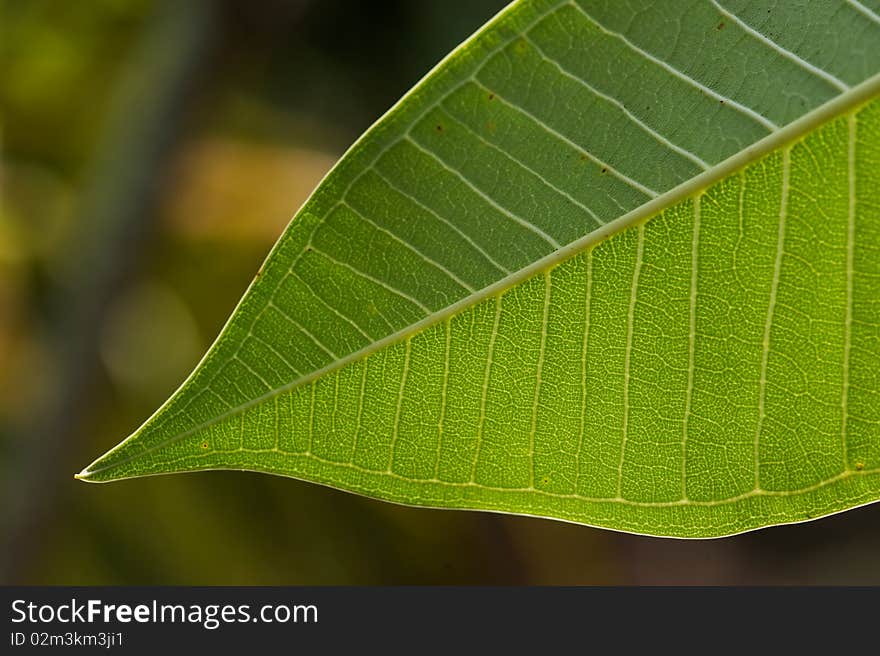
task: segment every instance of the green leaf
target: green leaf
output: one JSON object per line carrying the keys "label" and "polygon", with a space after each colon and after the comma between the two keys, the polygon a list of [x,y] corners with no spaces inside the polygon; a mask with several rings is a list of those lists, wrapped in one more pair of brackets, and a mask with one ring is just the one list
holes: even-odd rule
{"label": "green leaf", "polygon": [[208,354],[181,388],[137,432],[79,474],[90,482],[205,469],[240,469],[287,475],[399,503],[532,514],[639,533],[676,536],[719,536],[823,515],[880,499],[880,37],[880,8],[873,0],[767,5],[736,0],[671,3],[535,0],[513,4],[446,59],[353,146],[292,221]]}

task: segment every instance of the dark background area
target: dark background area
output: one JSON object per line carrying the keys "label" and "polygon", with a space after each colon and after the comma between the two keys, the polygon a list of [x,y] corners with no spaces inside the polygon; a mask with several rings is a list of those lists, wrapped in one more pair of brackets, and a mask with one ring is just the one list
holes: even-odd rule
{"label": "dark background area", "polygon": [[0,582],[34,584],[363,584],[449,583],[668,584],[880,583],[880,507],[867,507],[807,524],[773,528],[723,540],[685,541],[640,537],[535,518],[400,507],[285,478],[229,472],[153,477],[100,486],[75,481],[72,474],[131,432],[176,388],[206,350],[291,216],[346,147],[442,57],[505,5],[497,0],[386,0],[366,3],[340,0],[91,0],[82,2],[0,0],[0,491]]}

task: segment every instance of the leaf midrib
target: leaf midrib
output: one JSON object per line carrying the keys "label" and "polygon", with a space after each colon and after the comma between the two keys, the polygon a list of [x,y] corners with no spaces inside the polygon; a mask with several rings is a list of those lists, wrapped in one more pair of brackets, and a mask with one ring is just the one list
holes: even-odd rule
{"label": "leaf midrib", "polygon": [[[629,228],[645,222],[657,214],[734,173],[772,151],[792,144],[816,128],[854,109],[880,93],[880,72],[836,97],[754,143],[701,173],[547,255],[464,298],[424,317],[401,330],[386,336],[307,374],[226,411],[209,420],[159,442],[145,450],[95,469],[86,468],[75,477],[85,480],[98,473],[127,463],[237,415],[268,400],[302,386],[408,338],[494,296],[498,296],[533,276],[550,270],[560,263]],[[121,448],[128,439],[111,451]],[[154,416],[165,410],[163,405]]]}

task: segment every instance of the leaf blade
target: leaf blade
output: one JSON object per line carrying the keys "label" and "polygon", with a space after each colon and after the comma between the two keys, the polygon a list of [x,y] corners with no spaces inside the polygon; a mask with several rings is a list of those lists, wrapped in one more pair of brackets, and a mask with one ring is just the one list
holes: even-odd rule
{"label": "leaf blade", "polygon": [[[289,352],[301,354],[296,364],[301,368],[313,368],[299,378],[295,386],[290,383],[280,384],[268,377],[278,373],[274,369],[265,367],[259,370],[249,365],[247,359],[235,360],[239,352],[225,365],[230,370],[221,382],[225,384],[215,390],[209,384],[198,395],[199,403],[195,405],[203,415],[213,418],[209,438],[206,442],[202,430],[205,426],[197,418],[188,418],[188,431],[175,431],[173,422],[169,431],[166,425],[164,432],[173,436],[162,440],[162,422],[174,417],[167,410],[152,423],[145,424],[153,434],[128,441],[128,453],[114,452],[103,459],[103,464],[94,464],[85,475],[93,480],[121,475],[167,471],[176,467],[193,468],[193,463],[207,462],[210,467],[238,467],[285,473],[357,491],[357,479],[375,476],[375,469],[381,473],[386,466],[386,476],[389,476],[384,485],[376,484],[368,489],[359,491],[401,502],[414,503],[433,498],[430,493],[443,500],[438,505],[484,504],[478,507],[491,508],[496,510],[515,510],[528,513],[530,508],[545,507],[535,500],[537,497],[555,499],[556,507],[548,506],[547,515],[595,523],[628,530],[639,530],[640,525],[646,532],[687,535],[688,531],[680,531],[673,522],[665,528],[662,525],[646,523],[644,517],[631,519],[628,525],[619,516],[613,521],[596,520],[607,515],[607,511],[583,507],[576,513],[568,513],[562,506],[570,503],[564,493],[536,489],[539,484],[546,485],[556,484],[554,477],[564,479],[571,476],[571,461],[557,466],[560,471],[567,472],[564,476],[555,470],[549,470],[552,476],[541,473],[536,465],[536,450],[540,446],[551,448],[535,437],[544,434],[538,428],[542,377],[538,376],[534,384],[521,389],[519,385],[504,393],[516,397],[516,402],[507,406],[525,408],[527,416],[520,421],[497,422],[495,429],[485,432],[485,422],[492,419],[492,409],[500,406],[499,388],[491,386],[493,357],[498,348],[498,361],[503,365],[522,359],[523,352],[540,354],[534,364],[529,364],[536,372],[544,369],[543,356],[548,355],[553,360],[562,351],[550,347],[546,326],[551,308],[548,286],[541,298],[540,308],[535,307],[529,312],[521,312],[516,315],[516,322],[535,324],[531,330],[517,330],[506,316],[503,320],[500,300],[492,311],[481,309],[489,300],[480,302],[482,299],[501,298],[498,285],[510,287],[504,293],[514,295],[529,287],[538,278],[546,284],[550,280],[549,267],[560,271],[565,265],[562,261],[579,252],[589,253],[604,248],[622,252],[625,261],[628,256],[633,261],[632,274],[629,280],[631,293],[625,307],[619,308],[626,327],[622,349],[610,341],[606,349],[623,351],[622,372],[618,372],[618,382],[626,383],[620,390],[593,389],[588,396],[581,388],[580,395],[593,401],[607,395],[606,404],[610,410],[596,419],[599,424],[610,421],[623,398],[621,415],[624,436],[621,447],[617,451],[618,474],[622,474],[626,457],[627,432],[629,431],[629,373],[634,364],[629,361],[636,354],[636,360],[639,359],[632,340],[636,337],[633,327],[637,308],[637,288],[642,273],[646,226],[654,226],[651,230],[664,223],[655,219],[641,227],[618,232],[622,227],[627,227],[626,220],[593,230],[587,237],[574,242],[569,247],[553,250],[548,256],[547,247],[556,248],[556,240],[539,225],[530,229],[522,222],[529,223],[521,215],[524,200],[516,195],[516,190],[501,190],[491,187],[491,180],[482,176],[462,153],[438,140],[450,135],[450,118],[460,122],[464,115],[459,108],[459,117],[457,119],[448,112],[445,114],[434,113],[434,105],[429,105],[424,109],[426,120],[422,124],[415,123],[416,128],[422,130],[414,138],[407,135],[404,141],[408,145],[396,151],[400,160],[386,160],[386,168],[378,174],[393,177],[396,170],[399,175],[402,163],[419,161],[419,171],[424,174],[426,163],[434,158],[435,170],[443,172],[446,189],[453,183],[454,197],[469,198],[471,215],[494,214],[497,226],[505,225],[508,231],[521,228],[524,231],[507,233],[512,243],[519,244],[524,249],[518,258],[496,268],[500,271],[512,266],[518,267],[513,277],[497,280],[486,286],[485,281],[475,282],[474,286],[483,285],[479,291],[456,299],[452,287],[445,292],[445,296],[437,291],[443,289],[438,277],[425,279],[431,281],[427,286],[419,287],[425,280],[406,281],[401,278],[393,279],[395,285],[389,284],[389,271],[374,268],[376,264],[368,258],[358,260],[358,255],[350,251],[350,246],[346,246],[345,239],[356,228],[350,213],[330,213],[323,223],[311,212],[312,203],[307,204],[297,222],[292,225],[268,261],[268,266],[277,261],[285,264],[294,263],[287,268],[290,270],[308,253],[315,253],[329,261],[330,265],[357,272],[364,280],[360,281],[361,287],[346,297],[364,301],[366,309],[373,303],[375,314],[384,320],[389,330],[402,323],[407,324],[402,331],[386,332],[386,335],[358,350],[364,339],[376,332],[375,324],[371,324],[371,331],[362,328],[358,322],[351,321],[359,329],[348,335],[340,350],[335,343],[329,347],[320,341],[328,332],[321,332],[317,326],[303,326],[306,317],[278,316],[278,320],[267,328],[276,327],[275,334],[287,334],[287,331],[278,331],[280,322],[288,322],[300,332],[297,342],[287,342],[283,350],[276,349],[278,358]],[[442,414],[435,419],[439,428],[436,453],[426,453],[423,434],[405,430],[405,439],[400,443],[401,427],[415,419],[407,419],[412,412],[409,408],[405,413],[403,399],[412,362],[420,363],[420,358],[412,359],[412,345],[417,343],[417,348],[434,354],[433,366],[419,372],[418,380],[440,380],[441,395],[451,403],[450,396],[455,396],[460,407],[457,408],[455,415],[465,414],[464,408],[469,408],[470,419],[462,420],[460,416]],[[235,315],[253,318],[246,337],[233,320],[223,334],[238,338],[240,344],[255,336],[260,314],[253,308],[262,306],[260,312],[278,312],[279,315],[285,315],[285,308],[295,308],[301,305],[292,289],[284,286],[288,275],[277,276],[271,292],[264,281],[268,268],[258,285],[254,285]],[[626,201],[626,196],[619,194],[639,192],[644,198],[651,195],[619,176],[614,183],[599,182],[616,204],[629,203],[642,209],[624,216],[632,224],[652,216],[656,209],[669,202],[669,191],[659,198],[660,202],[649,201],[648,203],[633,200]],[[473,350],[484,345],[488,355],[484,360],[469,361],[463,354],[452,358],[449,353],[453,339],[448,334],[435,335],[438,324],[452,326],[452,321],[459,321],[472,332],[477,324],[493,326],[496,328],[488,333],[476,331],[467,342],[467,348]],[[527,4],[517,8],[538,26],[543,24],[539,21],[552,17],[553,21],[578,20],[583,28],[583,19],[573,18],[584,13],[582,7],[571,3]],[[624,476],[619,475],[611,499],[621,499],[633,502],[634,506],[647,514],[648,503],[668,504],[674,511],[666,511],[665,520],[687,507],[674,499],[648,500],[643,502],[635,498],[644,484],[644,480],[629,483],[633,489],[626,489]],[[349,413],[349,423],[356,426],[354,438],[338,431],[336,414],[321,409],[325,407],[338,407],[340,390],[343,394],[360,391],[359,398],[351,397],[351,407],[357,407],[357,413]],[[877,79],[858,87],[857,92],[842,96],[846,102],[832,102],[822,107],[831,107],[807,116],[819,116],[819,121],[841,110],[838,106],[863,100],[876,94]],[[426,487],[417,485],[413,489],[421,490],[408,495],[395,495],[394,492],[406,486],[411,476],[425,476],[428,469],[432,469],[438,490],[425,491]],[[577,143],[547,123],[539,115],[537,121],[530,117],[535,125],[544,124],[546,135],[551,135],[557,143],[566,146],[569,152],[576,152]],[[604,284],[610,290],[613,287],[612,280],[600,280],[609,271],[613,272],[621,266],[620,261],[604,264],[596,269],[592,261],[588,270],[598,278],[598,282],[591,277],[591,284],[596,283],[599,290]],[[216,419],[223,416],[222,403],[238,402],[242,410],[237,434],[234,420],[227,422]],[[710,179],[711,175],[702,178],[693,176],[694,161],[687,162],[691,167],[689,180],[675,188],[680,201],[704,183],[693,185],[693,181]],[[505,53],[505,57],[530,57],[535,54],[528,49],[528,42],[518,40],[520,37],[514,32],[510,54]],[[591,497],[577,492],[580,470],[575,475],[575,494],[571,499],[575,504],[609,503],[605,497]],[[392,251],[395,244],[402,247],[401,240],[386,239],[378,250],[383,253],[396,252],[395,262],[407,262],[404,251]],[[686,458],[683,458],[680,469],[671,480],[663,478],[655,491],[666,489],[671,484],[670,480],[687,482]],[[310,454],[304,459],[301,456],[282,456],[276,452],[270,453],[265,449],[267,437],[273,437],[275,448]],[[598,30],[605,38],[616,39],[621,48],[631,46],[628,38],[607,28]],[[460,368],[467,373],[472,367],[482,372],[482,377],[460,375],[460,385],[449,386],[450,377]],[[693,534],[719,534],[721,523],[697,527],[693,525],[688,530]],[[345,454],[353,458],[348,476],[340,473],[340,465],[332,465],[333,460]],[[681,290],[690,302],[696,279],[691,276],[677,281],[684,286]],[[554,216],[564,216],[571,222],[579,213],[573,208],[577,201],[559,210]],[[395,473],[395,454],[398,447],[409,450],[403,452],[410,455],[398,456],[404,463],[405,474]],[[687,248],[682,253],[687,260],[693,262],[696,251],[695,240],[681,241]],[[657,471],[663,471],[663,459],[643,466],[654,479],[657,479]],[[753,118],[735,106],[728,115],[729,120],[741,121]],[[537,170],[537,164],[520,163],[520,169],[510,168],[511,176],[515,170],[519,176]],[[330,194],[337,191],[331,176],[315,196],[319,201],[322,193]],[[608,302],[598,307],[599,314],[591,311],[590,317],[612,312],[610,308],[616,307],[611,293]],[[217,358],[218,349],[214,349],[189,383],[198,390],[197,380],[200,371],[203,372],[211,357]],[[482,471],[497,471],[501,485],[490,485],[489,479],[479,483],[478,478],[489,475]],[[740,166],[758,151],[740,150],[741,158],[735,156],[733,164]],[[597,437],[594,441],[598,446],[596,453],[615,448],[613,440],[606,440],[605,444]],[[480,92],[481,99],[487,104],[502,101],[501,93],[492,98],[489,97],[493,92]],[[401,371],[397,385],[383,390],[390,385],[388,371],[395,371],[395,366]],[[368,371],[367,362],[380,360],[382,376]],[[298,231],[301,243],[299,252],[290,246],[291,239],[283,240]],[[165,458],[182,457],[175,465],[169,460],[162,465],[154,457],[164,451]],[[650,371],[651,366],[656,366],[656,359],[648,359],[642,367],[637,362],[636,371]],[[421,416],[434,417],[439,411],[421,404]],[[287,411],[291,421],[285,428],[282,409],[285,400],[292,404]],[[516,307],[530,307],[534,294],[520,298]],[[444,477],[451,478],[453,491],[440,492]],[[308,390],[305,396],[298,397],[297,403],[285,398],[289,390],[292,398],[298,390]],[[381,392],[388,392],[388,399],[385,399],[386,413],[376,408],[381,400]],[[583,441],[576,448],[579,456],[575,465],[579,468],[584,454]],[[469,104],[466,101],[462,107],[480,107],[474,103],[473,86],[466,89],[471,94]],[[364,389],[374,391],[370,404],[364,407]],[[300,413],[300,420],[306,422],[294,431],[293,413]],[[153,440],[153,451],[143,455],[144,441]],[[515,502],[501,502],[497,499],[520,495],[522,500]],[[264,453],[245,457],[247,449],[260,448]],[[666,70],[653,60],[657,58],[649,52],[647,58],[658,70]],[[561,424],[547,423],[551,435],[555,435]],[[443,372],[447,373],[438,379],[439,354],[442,354]],[[690,309],[686,312],[687,326],[695,319],[695,313]],[[278,296],[280,302],[275,304],[276,292],[291,291],[291,297]],[[254,395],[252,390],[267,389],[273,392],[269,395]],[[697,504],[694,507],[714,508],[713,500]],[[679,450],[687,451],[688,441],[673,444]],[[582,223],[574,222],[582,233],[588,224],[586,223],[586,212]],[[604,160],[593,157],[590,162],[597,166],[607,164]],[[593,364],[597,359],[578,356],[575,359]],[[324,250],[349,247],[340,255],[339,252],[325,253]],[[631,121],[631,129],[646,132],[637,122]],[[327,448],[330,459],[313,451]],[[655,284],[667,284],[673,278],[658,278]],[[260,361],[259,351],[254,349],[251,362]],[[265,335],[263,341],[272,344],[272,335],[270,330]],[[317,277],[306,282],[306,286],[321,284]],[[564,370],[563,367],[551,367],[549,374],[551,380],[554,372]],[[351,180],[343,195],[355,187],[356,179]],[[545,164],[542,171],[554,171],[558,175],[558,169]],[[583,296],[586,291],[572,289],[572,296]],[[532,465],[523,468],[521,461],[528,456]],[[645,420],[634,420],[635,428],[644,427]],[[511,333],[499,340],[499,328]],[[328,380],[333,382],[333,393],[325,389]],[[523,20],[514,10],[505,15]],[[740,499],[748,504],[768,502],[751,502],[752,496]],[[470,383],[471,391],[465,392],[458,388]],[[359,457],[368,466],[355,465],[354,461]],[[506,114],[508,118],[521,109],[518,106]],[[266,414],[266,406],[271,405],[274,417]],[[421,340],[423,336],[433,345],[429,349]],[[684,386],[692,392],[694,381],[691,380]],[[320,430],[315,425],[317,420],[327,424]],[[541,8],[546,12],[535,19],[534,14]],[[454,277],[447,268],[446,277],[454,283]],[[578,418],[577,426],[587,423],[583,416]],[[685,344],[683,351],[689,354],[692,344]],[[799,129],[808,129],[811,126],[809,119]],[[368,139],[363,148],[376,148]],[[586,336],[580,340],[581,348],[586,349]],[[531,178],[530,190],[537,189],[534,178]],[[469,142],[460,134],[458,145]],[[555,381],[556,387],[567,384],[564,380]],[[536,341],[529,350],[521,345]],[[693,366],[687,362],[683,368],[690,372]],[[563,202],[557,197],[547,196],[556,203]],[[353,278],[336,278],[344,282],[352,282]],[[441,465],[452,467],[449,471],[441,471]],[[773,136],[761,142],[773,144]],[[438,385],[426,386],[426,389],[438,390]],[[678,432],[687,432],[687,426],[677,428]],[[504,434],[504,443],[498,443],[498,436]],[[463,233],[467,224],[461,223],[459,229]],[[752,527],[744,524],[738,530],[745,530]],[[309,270],[304,270],[299,276],[308,276]],[[243,385],[251,390],[243,391],[237,388]],[[266,427],[274,425],[275,435]],[[605,434],[613,435],[614,431],[610,427]],[[609,481],[593,481],[601,486]],[[431,144],[434,150],[428,150],[424,144]],[[338,330],[339,322],[332,324],[334,330]],[[250,344],[252,349],[257,342],[252,338]],[[544,257],[535,261],[539,253],[544,253]],[[363,371],[356,370],[362,360]],[[436,195],[431,197],[432,205],[436,203]],[[338,235],[334,241],[327,233]],[[776,139],[783,144],[785,135]],[[211,393],[218,398],[212,401],[209,399]],[[769,319],[764,322],[765,327],[773,322]],[[679,347],[672,355],[681,355]],[[313,473],[328,468],[321,475]],[[249,351],[243,351],[243,357],[247,358]],[[288,365],[291,371],[297,371],[296,367]],[[592,455],[593,451],[586,449],[586,455]],[[528,111],[541,111],[536,106]],[[491,196],[484,188],[492,188]],[[524,260],[532,260],[529,264],[523,265]],[[487,144],[491,136],[482,139]],[[445,447],[441,437],[447,437]],[[125,468],[135,462],[138,466]],[[553,183],[546,185],[547,188],[555,187]],[[569,379],[577,379],[577,375],[569,376]],[[425,464],[433,462],[433,469]],[[274,390],[285,390],[277,395]],[[206,445],[207,455],[201,450]],[[511,348],[511,344],[517,343],[517,348]],[[568,188],[575,192],[569,181]],[[483,243],[486,249],[490,245],[488,242]],[[686,225],[685,219],[677,221]],[[508,414],[516,414],[508,408]],[[542,239],[546,245],[539,246]],[[330,191],[321,191],[328,186]],[[532,211],[531,216],[540,216]],[[111,476],[111,467],[116,472]],[[685,416],[689,416],[689,410],[685,411]],[[445,112],[449,103],[443,106]],[[524,126],[522,122],[513,125]],[[551,193],[542,187],[544,193]],[[568,200],[575,200],[570,194]],[[533,273],[541,275],[532,278]],[[536,317],[543,320],[536,323]],[[716,167],[714,174],[721,170]],[[436,266],[437,272],[444,273]],[[378,213],[372,209],[374,217]],[[526,43],[525,48],[518,44]],[[246,424],[251,428],[245,431]],[[381,155],[375,161],[381,161]],[[651,275],[651,269],[645,275]],[[468,317],[467,321],[459,317]],[[356,333],[360,333],[360,342]],[[610,234],[617,234],[609,239]],[[676,521],[681,522],[681,515]],[[790,125],[798,125],[797,121]],[[366,424],[369,430],[364,430]]]}

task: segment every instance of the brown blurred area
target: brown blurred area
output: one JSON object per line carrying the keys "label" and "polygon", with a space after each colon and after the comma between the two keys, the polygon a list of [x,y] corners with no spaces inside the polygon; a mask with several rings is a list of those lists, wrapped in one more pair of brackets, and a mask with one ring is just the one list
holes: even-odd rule
{"label": "brown blurred area", "polygon": [[129,433],[177,387],[211,342],[290,217],[348,145],[436,62],[502,7],[500,0],[385,0],[365,4],[340,0],[93,0],[78,2],[0,0],[0,490],[0,583],[41,584],[879,584],[880,507],[867,507],[808,524],[770,529],[723,540],[681,541],[633,536],[541,519],[400,507],[289,479],[247,473],[219,472],[148,478],[105,485],[86,485],[73,479],[74,472]]}

